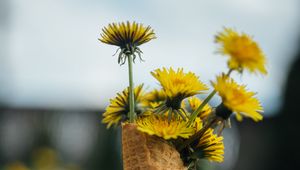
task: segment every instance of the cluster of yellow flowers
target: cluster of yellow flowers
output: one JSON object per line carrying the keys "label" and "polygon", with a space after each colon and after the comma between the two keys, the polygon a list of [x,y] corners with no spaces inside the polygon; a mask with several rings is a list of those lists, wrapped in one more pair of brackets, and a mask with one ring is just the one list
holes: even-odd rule
{"label": "cluster of yellow flowers", "polygon": [[[128,122],[136,124],[139,131],[152,135],[157,136],[171,143],[176,147],[185,163],[186,164],[192,164],[199,159],[206,159],[217,162],[222,162],[224,151],[223,137],[221,135],[223,128],[229,125],[229,118],[234,113],[240,122],[244,116],[257,121],[262,120],[262,115],[263,109],[259,101],[255,97],[255,93],[247,90],[246,86],[238,84],[230,76],[235,70],[238,74],[242,74],[244,70],[254,73],[268,74],[265,67],[266,63],[265,55],[253,38],[244,33],[239,33],[232,29],[228,28],[224,28],[224,30],[215,36],[215,42],[220,46],[218,50],[219,53],[228,57],[228,72],[224,72],[217,76],[215,81],[211,81],[212,90],[203,101],[195,95],[207,93],[209,86],[200,81],[199,76],[192,72],[185,72],[183,68],[174,69],[172,68],[165,68],[157,69],[151,72],[152,76],[158,81],[161,87],[148,92],[144,90],[142,84],[134,88],[130,78],[130,86],[120,93],[114,98],[110,100],[110,104],[103,115],[102,123],[106,123],[108,128],[113,125],[118,126],[122,122]],[[101,36],[100,41],[109,44],[118,46],[121,50],[119,56],[119,64],[123,64],[128,60],[129,72],[129,77],[132,77],[132,66],[130,62],[135,59],[137,53],[140,58],[142,52],[138,46],[151,40],[156,38],[154,32],[150,26],[145,27],[141,24],[126,22],[128,23],[114,23],[103,29]],[[221,97],[222,101],[217,107],[211,107],[208,102],[216,93]]]}

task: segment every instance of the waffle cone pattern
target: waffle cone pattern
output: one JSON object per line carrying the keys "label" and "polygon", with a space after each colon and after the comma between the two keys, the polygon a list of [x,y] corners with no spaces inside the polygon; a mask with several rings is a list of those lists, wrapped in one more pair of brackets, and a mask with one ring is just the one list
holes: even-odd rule
{"label": "waffle cone pattern", "polygon": [[179,154],[176,149],[171,146],[165,141],[157,137],[148,135],[148,134],[138,131],[135,124],[122,124],[122,142],[123,160],[123,164],[124,170],[184,170],[188,169],[184,166]]}

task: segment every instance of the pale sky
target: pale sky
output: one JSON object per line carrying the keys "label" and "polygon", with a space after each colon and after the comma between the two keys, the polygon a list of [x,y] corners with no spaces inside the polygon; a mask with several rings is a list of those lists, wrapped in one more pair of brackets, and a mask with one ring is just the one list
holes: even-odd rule
{"label": "pale sky", "polygon": [[140,47],[144,53],[145,63],[136,62],[134,66],[134,78],[135,84],[143,83],[150,89],[158,86],[157,82],[150,76],[150,71],[163,67],[182,67],[187,71],[192,71],[199,75],[201,80],[208,84],[219,73],[226,70],[226,58],[215,53],[217,46],[213,41],[214,35],[224,27],[231,27],[239,31],[245,32],[253,36],[267,55],[269,75],[265,77],[246,74],[242,76],[234,75],[237,81],[248,85],[248,89],[258,92],[257,97],[261,100],[266,112],[274,111],[280,106],[281,94],[286,77],[286,73],[294,55],[298,34],[298,0],[222,0],[200,1],[194,0],[184,1],[158,0],[146,1],[140,0],[116,1],[42,0],[12,0],[7,2],[8,6],[8,21],[5,28],[0,30],[0,36],[5,38],[0,41],[2,46],[7,47],[1,52],[0,75],[1,86],[0,95],[0,100],[10,106],[19,107],[42,107],[96,109],[104,108],[109,103],[109,99],[113,97],[127,86],[128,82],[126,65],[120,67],[117,63],[117,57],[113,55],[118,48],[101,43],[97,40],[100,36],[101,28],[112,22],[128,21],[137,21],[151,26],[157,35],[156,39]]}

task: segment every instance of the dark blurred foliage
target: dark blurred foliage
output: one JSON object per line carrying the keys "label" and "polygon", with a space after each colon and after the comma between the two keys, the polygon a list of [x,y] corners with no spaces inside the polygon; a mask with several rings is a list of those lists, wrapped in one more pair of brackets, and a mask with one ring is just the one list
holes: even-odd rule
{"label": "dark blurred foliage", "polygon": [[283,100],[283,105],[278,117],[274,122],[274,130],[276,134],[274,141],[278,142],[278,146],[275,148],[273,155],[274,155],[273,162],[271,169],[300,169],[300,165],[298,163],[300,156],[300,145],[297,143],[300,138],[299,127],[300,109],[299,111],[300,103],[300,47],[299,45],[298,53],[296,57],[295,61],[291,67],[288,77],[287,82],[284,93]]}
{"label": "dark blurred foliage", "polygon": [[[119,140],[120,136],[120,131],[116,129],[111,129],[107,130],[104,124],[101,123],[101,117],[102,111],[69,111],[65,110],[63,111],[47,109],[15,109],[2,107],[0,110],[0,122],[5,124],[4,121],[12,122],[10,120],[17,122],[21,119],[20,124],[26,124],[20,126],[16,125],[16,127],[22,127],[15,132],[13,129],[13,135],[19,134],[21,136],[25,134],[31,135],[35,138],[30,138],[29,142],[22,139],[28,139],[28,138],[18,138],[21,140],[16,142],[22,145],[22,143],[26,143],[29,148],[22,149],[21,154],[16,154],[12,158],[11,156],[7,157],[7,150],[0,146],[0,170],[5,165],[9,165],[16,162],[21,162],[25,165],[31,167],[34,162],[33,156],[36,151],[42,148],[49,148],[59,156],[61,164],[66,164],[71,163],[79,167],[83,170],[104,169],[102,170],[121,169],[122,166]],[[90,136],[96,136],[95,141],[92,146],[88,146],[90,149],[86,157],[78,162],[71,162],[70,155],[63,153],[54,141],[53,137],[53,133],[63,133],[52,129],[56,128],[61,129],[61,124],[66,122],[64,121],[64,117],[76,116],[76,114],[84,117],[88,117],[90,121],[83,121],[82,124],[90,123],[94,125],[95,128],[91,132],[80,129],[82,127],[74,127],[74,131],[78,131],[81,133],[74,133],[76,134],[89,133]],[[6,144],[2,141],[8,142],[4,139],[8,133],[3,133],[6,128],[1,123],[0,128],[0,132],[1,144]],[[83,144],[87,139],[81,138]],[[66,140],[71,140],[74,138],[67,138]],[[30,132],[28,134],[28,128]],[[80,152],[76,154],[81,154]]]}

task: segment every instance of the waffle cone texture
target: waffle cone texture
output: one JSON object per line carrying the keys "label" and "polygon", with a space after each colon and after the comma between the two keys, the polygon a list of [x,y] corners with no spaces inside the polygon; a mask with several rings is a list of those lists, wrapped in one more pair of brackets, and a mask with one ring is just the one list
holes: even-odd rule
{"label": "waffle cone texture", "polygon": [[183,165],[183,161],[181,160],[180,155],[176,149],[168,144],[167,142],[155,136],[151,136],[145,133],[138,131],[135,124],[122,124],[122,142],[123,162],[123,166],[124,170],[186,170],[187,168]]}

